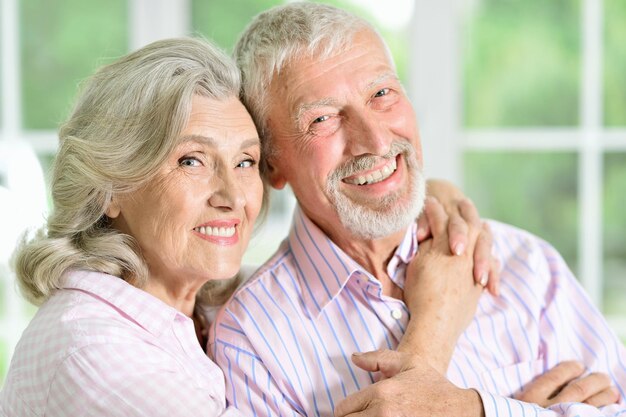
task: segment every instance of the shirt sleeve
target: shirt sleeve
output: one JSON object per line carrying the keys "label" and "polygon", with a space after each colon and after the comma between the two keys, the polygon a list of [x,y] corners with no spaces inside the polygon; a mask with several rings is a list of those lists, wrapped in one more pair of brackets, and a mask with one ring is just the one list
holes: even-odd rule
{"label": "shirt sleeve", "polygon": [[270,370],[258,354],[239,324],[225,311],[219,317],[212,330],[209,350],[215,361],[224,372],[226,381],[225,393],[228,404],[236,408],[244,415],[260,417],[306,415],[305,411],[299,404],[294,390],[279,381],[284,379],[277,376],[277,370]]}
{"label": "shirt sleeve", "polygon": [[[235,409],[224,409],[224,399],[213,396],[209,385],[202,386],[196,383],[177,361],[174,357],[161,351],[157,346],[114,344],[91,345],[76,352],[64,361],[57,371],[50,389],[46,415],[53,417],[88,416],[143,416],[147,417],[194,416],[240,416]],[[224,382],[215,380],[216,384]]]}
{"label": "shirt sleeve", "polygon": [[545,242],[540,243],[547,265],[550,283],[545,295],[545,306],[540,317],[541,353],[548,369],[565,360],[578,360],[585,364],[589,372],[601,372],[607,374],[620,393],[620,403],[607,406],[599,409],[583,403],[568,403],[556,404],[547,409],[531,404],[479,390],[485,410],[485,417],[559,416],[600,417],[626,416],[626,405],[624,401],[626,390],[626,350],[597,308],[593,304],[560,255],[554,248]]}

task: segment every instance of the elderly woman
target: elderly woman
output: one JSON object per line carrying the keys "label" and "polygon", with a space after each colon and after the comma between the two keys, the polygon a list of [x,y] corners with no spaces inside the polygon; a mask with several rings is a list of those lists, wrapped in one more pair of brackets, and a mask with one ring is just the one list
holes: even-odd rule
{"label": "elderly woman", "polygon": [[205,354],[206,327],[199,306],[219,304],[228,295],[264,200],[264,186],[259,174],[260,140],[250,116],[238,98],[240,75],[230,58],[204,40],[176,39],[155,42],[101,69],[88,81],[69,119],[60,130],[60,144],[52,180],[53,211],[45,228],[18,249],[15,260],[16,274],[24,296],[41,307],[19,342],[0,399],[0,416],[65,416],[88,415],[128,416],[215,415],[236,413],[225,405],[223,373]]}
{"label": "elderly woman", "polygon": [[156,42],[100,69],[88,82],[68,122],[60,129],[60,145],[52,180],[54,210],[44,230],[17,251],[16,272],[23,294],[35,304],[44,303],[23,335],[13,359],[0,402],[3,411],[10,416],[143,415],[149,416],[219,414],[225,410],[223,375],[197,341],[205,336],[194,306],[205,283],[235,276],[262,204],[263,185],[258,172],[260,149],[258,134],[248,113],[238,99],[239,73],[229,57],[203,40],[181,39]]}

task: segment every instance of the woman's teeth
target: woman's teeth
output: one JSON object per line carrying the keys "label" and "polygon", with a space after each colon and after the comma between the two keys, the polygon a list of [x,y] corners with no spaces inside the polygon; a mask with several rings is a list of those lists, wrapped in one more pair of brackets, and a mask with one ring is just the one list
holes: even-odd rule
{"label": "woman's teeth", "polygon": [[204,235],[210,236],[227,237],[232,237],[235,233],[235,227],[207,227],[203,226],[194,228],[194,230]]}

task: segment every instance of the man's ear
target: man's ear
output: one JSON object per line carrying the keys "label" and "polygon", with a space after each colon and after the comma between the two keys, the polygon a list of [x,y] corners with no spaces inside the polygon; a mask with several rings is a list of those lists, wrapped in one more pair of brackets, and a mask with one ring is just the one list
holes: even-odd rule
{"label": "man's ear", "polygon": [[287,181],[280,171],[275,165],[271,159],[266,162],[267,166],[268,178],[271,186],[274,188],[279,190],[285,188]]}
{"label": "man's ear", "polygon": [[111,197],[111,200],[105,212],[106,216],[111,219],[117,218],[121,212],[121,208],[119,204],[118,199],[115,197]]}

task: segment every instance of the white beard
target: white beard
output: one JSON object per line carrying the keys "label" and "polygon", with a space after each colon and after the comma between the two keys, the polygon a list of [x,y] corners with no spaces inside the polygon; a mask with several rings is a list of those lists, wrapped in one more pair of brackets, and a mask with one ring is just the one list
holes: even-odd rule
{"label": "white beard", "polygon": [[371,240],[388,236],[406,228],[418,217],[423,208],[426,189],[425,178],[416,158],[413,146],[406,142],[394,141],[388,154],[383,157],[388,159],[395,158],[398,154],[402,153],[407,164],[407,169],[409,177],[409,189],[404,192],[387,196],[373,204],[366,205],[355,201],[339,190],[342,179],[367,169],[371,169],[381,159],[369,156],[360,157],[352,160],[335,170],[328,178],[325,191],[328,199],[334,207],[342,224],[357,238]]}

